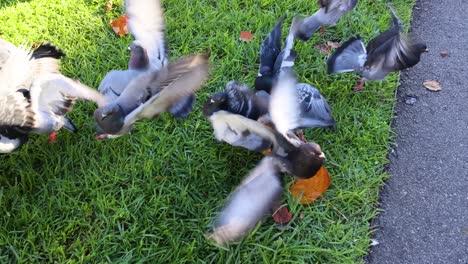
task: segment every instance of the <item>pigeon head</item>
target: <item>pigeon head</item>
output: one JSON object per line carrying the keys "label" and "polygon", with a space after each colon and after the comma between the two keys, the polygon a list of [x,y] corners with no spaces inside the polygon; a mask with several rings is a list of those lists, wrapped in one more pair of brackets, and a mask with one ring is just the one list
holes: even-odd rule
{"label": "pigeon head", "polygon": [[422,43],[418,43],[414,45],[416,51],[417,50],[420,54],[423,53],[428,52],[428,49],[426,44]]}
{"label": "pigeon head", "polygon": [[149,64],[149,60],[146,49],[144,49],[138,41],[134,41],[129,47],[129,49],[131,52],[129,63],[128,65],[129,69],[142,69],[146,68]]}
{"label": "pigeon head", "polygon": [[109,104],[99,108],[95,110],[94,115],[95,120],[100,129],[104,132],[108,134],[117,134],[122,128],[124,124],[125,115],[123,111],[118,104]]}
{"label": "pigeon head", "polygon": [[228,97],[226,93],[224,92],[217,92],[206,101],[203,107],[203,114],[206,118],[210,116],[214,113],[221,110],[225,110],[227,107],[227,103]]}
{"label": "pigeon head", "polygon": [[302,144],[294,151],[287,156],[291,164],[290,173],[294,175],[299,178],[309,178],[315,175],[321,167],[324,160],[325,156],[318,144],[312,142],[308,142]]}

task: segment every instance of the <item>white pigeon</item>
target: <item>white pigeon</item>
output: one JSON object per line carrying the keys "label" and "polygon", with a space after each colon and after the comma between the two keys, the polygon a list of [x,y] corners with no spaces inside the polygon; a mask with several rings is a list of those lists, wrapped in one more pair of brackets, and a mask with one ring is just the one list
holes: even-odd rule
{"label": "white pigeon", "polygon": [[105,105],[105,99],[101,94],[89,87],[79,82],[66,77],[59,72],[59,63],[58,59],[64,55],[60,50],[49,44],[42,44],[32,51],[23,46],[17,47],[6,41],[0,39],[0,153],[9,153],[21,146],[27,139],[27,133],[54,133],[63,127],[73,132],[77,131],[75,127],[65,115],[72,109],[77,99],[93,101],[100,105]]}

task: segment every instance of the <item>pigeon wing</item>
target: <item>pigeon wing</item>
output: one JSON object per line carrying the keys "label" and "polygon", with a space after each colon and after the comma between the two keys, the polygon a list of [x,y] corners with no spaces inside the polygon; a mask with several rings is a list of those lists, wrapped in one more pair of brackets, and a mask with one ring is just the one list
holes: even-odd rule
{"label": "pigeon wing", "polygon": [[263,217],[280,198],[283,189],[279,171],[275,158],[269,156],[264,158],[257,166],[242,182],[233,193],[215,221],[213,232],[208,237],[219,244],[223,244],[237,240],[246,235]]}
{"label": "pigeon wing", "polygon": [[148,87],[154,95],[148,99],[148,100],[125,117],[125,126],[130,126],[138,120],[146,118],[149,119],[154,117],[166,111],[176,102],[182,98],[193,94],[200,89],[202,85],[207,78],[209,73],[209,67],[207,58],[204,56],[199,55],[181,59],[175,62],[169,64],[166,68],[162,70],[157,78]]}

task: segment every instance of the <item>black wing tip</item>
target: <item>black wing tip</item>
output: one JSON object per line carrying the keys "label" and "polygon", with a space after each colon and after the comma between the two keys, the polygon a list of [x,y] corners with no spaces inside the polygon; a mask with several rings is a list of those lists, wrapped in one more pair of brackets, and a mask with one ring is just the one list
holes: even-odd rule
{"label": "black wing tip", "polygon": [[76,126],[74,124],[70,118],[65,118],[65,121],[64,128],[68,130],[73,133],[79,132],[78,131],[78,130]]}
{"label": "black wing tip", "polygon": [[334,65],[338,56],[345,50],[353,43],[356,41],[361,41],[361,38],[359,34],[355,35],[357,36],[353,36],[349,38],[349,39],[342,43],[340,47],[336,49],[334,53],[328,58],[327,63],[327,73],[330,74],[335,72],[334,69]]}
{"label": "black wing tip", "polygon": [[53,45],[49,43],[42,43],[33,45],[34,50],[32,56],[33,58],[38,59],[42,58],[51,57],[57,59],[59,59],[65,56],[65,53],[56,46]]}
{"label": "black wing tip", "polygon": [[178,101],[173,104],[169,110],[171,114],[175,119],[180,120],[186,118],[192,111],[195,104],[196,98],[197,97],[193,94],[186,97],[184,97]]}

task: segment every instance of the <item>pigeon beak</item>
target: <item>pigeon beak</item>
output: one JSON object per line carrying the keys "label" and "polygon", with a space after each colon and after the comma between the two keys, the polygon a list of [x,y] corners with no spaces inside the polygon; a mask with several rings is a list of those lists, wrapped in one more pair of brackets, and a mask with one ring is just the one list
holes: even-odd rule
{"label": "pigeon beak", "polygon": [[132,49],[130,45],[129,47],[128,45],[127,50],[131,51]]}
{"label": "pigeon beak", "polygon": [[323,152],[318,156],[321,158],[326,159],[326,157],[324,153]]}

